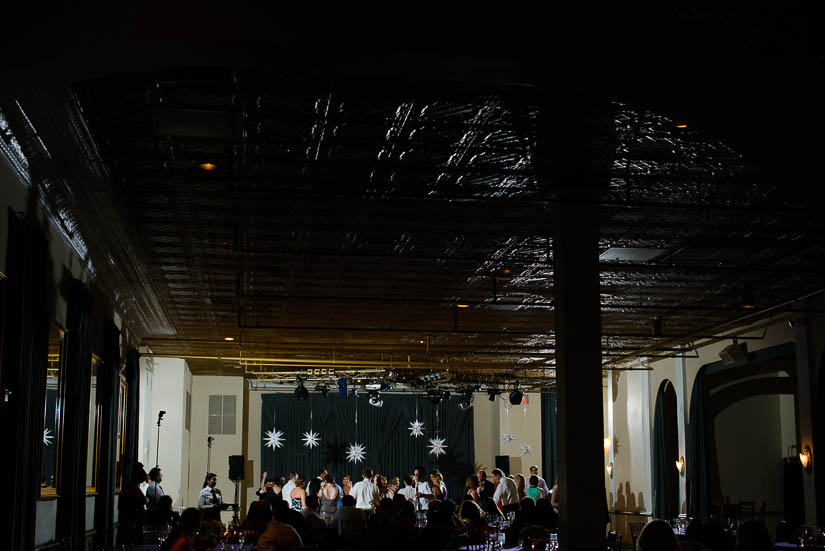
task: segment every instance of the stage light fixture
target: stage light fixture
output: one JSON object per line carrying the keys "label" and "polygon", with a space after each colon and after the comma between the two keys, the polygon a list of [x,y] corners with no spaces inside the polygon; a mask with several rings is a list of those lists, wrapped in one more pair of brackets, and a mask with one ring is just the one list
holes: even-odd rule
{"label": "stage light fixture", "polygon": [[465,411],[471,408],[473,404],[474,395],[472,389],[466,389],[463,393],[462,397],[458,405],[458,410]]}
{"label": "stage light fixture", "polygon": [[719,353],[720,358],[725,365],[733,364],[743,356],[747,354],[747,343],[737,343],[734,339],[734,342],[728,345],[721,351]]}
{"label": "stage light fixture", "polygon": [[369,393],[369,399],[368,401],[371,406],[378,407],[382,407],[384,402],[381,400],[379,390],[371,390]]}
{"label": "stage light fixture", "polygon": [[428,389],[426,396],[429,401],[434,405],[438,405],[443,401],[443,396],[441,392],[437,389],[431,388],[433,389]]}
{"label": "stage light fixture", "polygon": [[324,383],[318,383],[315,387],[315,391],[320,393],[322,396],[326,397],[328,393],[329,389],[327,385]]}
{"label": "stage light fixture", "polygon": [[295,389],[295,396],[297,400],[302,401],[306,400],[309,396],[309,392],[304,385],[301,377],[297,377],[296,382],[298,386]]}
{"label": "stage light fixture", "polygon": [[487,390],[488,398],[488,400],[492,402],[496,400],[497,396],[502,392],[494,388],[491,388]]}
{"label": "stage light fixture", "polygon": [[512,405],[517,405],[521,404],[523,399],[524,395],[519,389],[519,381],[515,381],[513,386],[515,386],[509,396],[509,400]]}

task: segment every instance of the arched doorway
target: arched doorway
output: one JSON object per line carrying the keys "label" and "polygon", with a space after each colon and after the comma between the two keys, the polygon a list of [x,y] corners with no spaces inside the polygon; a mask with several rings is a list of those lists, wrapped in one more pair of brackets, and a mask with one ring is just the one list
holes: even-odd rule
{"label": "arched doorway", "polygon": [[668,379],[661,383],[657,395],[654,416],[654,432],[653,436],[654,466],[653,491],[654,507],[653,512],[655,518],[666,519],[675,518],[680,513],[679,500],[679,473],[675,467],[675,462],[679,459],[678,436],[677,399],[673,384]]}

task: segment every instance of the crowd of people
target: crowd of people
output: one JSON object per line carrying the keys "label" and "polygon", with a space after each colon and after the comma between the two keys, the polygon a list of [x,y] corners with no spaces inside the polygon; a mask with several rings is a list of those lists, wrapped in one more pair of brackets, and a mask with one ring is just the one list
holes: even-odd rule
{"label": "crowd of people", "polygon": [[[503,534],[505,546],[520,542],[548,540],[558,525],[558,484],[549,487],[533,465],[528,476],[508,475],[496,468],[489,475],[484,469],[466,478],[465,487],[449,492],[441,472],[416,466],[411,475],[389,477],[366,468],[357,482],[345,473],[339,481],[322,466],[311,478],[294,472],[285,477],[271,477],[264,471],[257,494],[259,499],[251,504],[242,526],[231,527],[232,533],[243,534],[246,541],[257,545],[258,550],[298,550],[308,546],[320,549],[385,548],[390,541],[395,548],[455,548],[458,541],[482,543],[488,541],[491,532]],[[143,526],[168,526],[162,551],[188,551],[213,548],[229,531],[221,524],[220,511],[225,507],[214,472],[206,474],[196,507],[188,508],[180,515],[172,509],[172,500],[162,489],[163,472],[157,466],[146,473],[139,463],[119,502],[119,544],[139,543]],[[715,523],[694,521],[685,531],[682,541],[678,541],[671,526],[663,521],[655,520],[647,524],[636,542],[637,551],[692,551],[706,549],[749,551],[768,551],[772,543],[762,523],[748,523],[739,528],[739,542],[734,545],[729,534]]]}
{"label": "crowd of people", "polygon": [[[390,537],[395,547],[424,546],[442,548],[459,538],[469,541],[483,541],[488,525],[506,526],[506,540],[515,542],[524,538],[548,539],[557,519],[552,502],[552,491],[539,475],[537,466],[531,466],[529,476],[517,475],[509,476],[495,468],[489,475],[483,469],[467,478],[464,488],[448,491],[441,472],[417,466],[410,475],[388,476],[365,468],[356,482],[347,474],[342,475],[340,482],[323,466],[310,478],[294,472],[285,477],[271,477],[264,471],[257,494],[260,500],[251,505],[245,523],[250,539],[257,539],[258,549],[268,549],[273,536],[270,532],[277,531],[278,548],[284,548],[288,540],[298,548],[307,543],[321,548],[338,546],[342,541],[359,543],[359,547],[383,547]],[[512,521],[502,523],[508,514]]]}

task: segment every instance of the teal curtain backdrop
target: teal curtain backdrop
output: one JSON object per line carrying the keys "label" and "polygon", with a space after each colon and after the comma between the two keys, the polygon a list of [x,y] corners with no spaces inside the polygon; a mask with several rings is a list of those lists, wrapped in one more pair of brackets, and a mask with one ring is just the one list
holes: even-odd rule
{"label": "teal curtain backdrop", "polygon": [[556,406],[556,393],[542,392],[541,397],[541,416],[543,425],[541,433],[542,437],[542,469],[540,473],[545,480],[549,488],[552,488],[558,472],[556,419],[557,415]]}
{"label": "teal curtain backdrop", "polygon": [[[458,400],[447,400],[437,407],[426,400],[407,395],[382,394],[383,407],[370,406],[366,396],[340,398],[312,393],[307,401],[299,401],[291,394],[262,394],[261,441],[261,470],[273,475],[284,476],[293,471],[308,477],[314,475],[322,465],[339,481],[344,474],[350,474],[354,482],[360,480],[362,470],[368,466],[387,477],[411,474],[416,465],[423,465],[429,470],[436,468],[442,472],[451,498],[464,495],[466,477],[473,473],[474,453],[473,410],[458,410]],[[429,439],[435,437],[437,408],[439,436],[446,440],[446,454],[438,457],[429,454]],[[347,462],[345,449],[354,441],[366,446],[365,460],[360,463]],[[265,445],[266,432],[275,429],[283,431],[285,440],[283,447],[274,450]],[[320,445],[312,449],[304,446],[303,433],[310,429],[310,412],[312,412],[312,430],[320,434]],[[417,438],[411,436],[407,426],[416,416],[416,404],[420,420],[425,423],[424,436]],[[355,425],[356,408],[358,421]],[[262,476],[260,471],[253,476]]]}

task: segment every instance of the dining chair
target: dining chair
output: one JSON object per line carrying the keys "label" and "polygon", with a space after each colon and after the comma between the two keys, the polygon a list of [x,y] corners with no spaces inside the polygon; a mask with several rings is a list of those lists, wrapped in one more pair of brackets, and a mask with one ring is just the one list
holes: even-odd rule
{"label": "dining chair", "polygon": [[636,549],[636,545],[639,535],[646,524],[646,521],[631,521],[629,523],[632,541],[632,545],[634,550]]}

